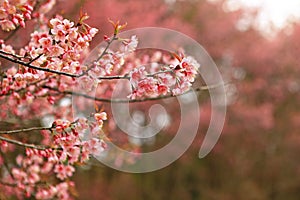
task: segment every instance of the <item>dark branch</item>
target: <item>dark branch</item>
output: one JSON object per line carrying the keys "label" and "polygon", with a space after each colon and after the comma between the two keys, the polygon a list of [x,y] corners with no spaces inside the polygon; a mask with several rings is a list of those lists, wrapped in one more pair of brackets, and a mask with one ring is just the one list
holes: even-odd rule
{"label": "dark branch", "polygon": [[30,127],[32,128],[20,129],[16,130],[0,131],[0,134],[11,134],[25,132],[37,131],[44,130],[49,130],[49,131],[53,128],[49,127],[51,128],[47,127]]}
{"label": "dark branch", "polygon": [[1,54],[0,53],[0,57],[12,62],[15,63],[28,67],[34,69],[48,72],[53,73],[60,75],[63,75],[71,77],[78,77],[78,75],[64,72],[53,70],[46,68],[39,67],[32,65],[31,64],[20,60],[14,59],[10,57],[5,56]]}
{"label": "dark branch", "polygon": [[118,99],[102,98],[91,96],[90,95],[77,92],[69,91],[61,91],[57,88],[53,88],[48,86],[43,86],[43,88],[46,88],[50,90],[55,91],[61,94],[70,95],[79,96],[96,101],[111,103],[135,103],[139,102],[152,101],[164,99],[171,98],[183,95],[189,93],[194,92],[198,92],[216,88],[221,86],[224,84],[215,84],[217,85],[207,86],[203,86],[195,89],[191,89],[187,91],[182,94],[178,95],[175,96],[171,94],[169,95],[160,96],[152,98],[131,99]]}
{"label": "dark branch", "polygon": [[0,136],[0,140],[5,141],[9,143],[17,145],[23,147],[35,149],[42,150],[50,149],[52,147],[49,147],[38,145],[31,144],[25,143],[15,140]]}

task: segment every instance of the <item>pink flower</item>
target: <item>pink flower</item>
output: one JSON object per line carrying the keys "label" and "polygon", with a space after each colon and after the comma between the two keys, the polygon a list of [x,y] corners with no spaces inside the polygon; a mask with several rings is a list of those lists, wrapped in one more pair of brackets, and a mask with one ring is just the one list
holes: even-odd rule
{"label": "pink flower", "polygon": [[71,165],[72,164],[78,161],[80,154],[80,148],[78,147],[71,147],[73,148],[69,148],[68,151],[69,158],[68,161]]}
{"label": "pink flower", "polygon": [[70,184],[73,182],[69,182],[69,184],[67,183],[68,182],[63,182],[61,183],[56,186],[57,194],[58,199],[65,200],[69,200],[70,198],[70,196],[68,192],[69,186],[69,185]]}
{"label": "pink flower", "polygon": [[52,18],[50,21],[50,23],[52,26],[53,27],[58,27],[56,26],[61,25],[61,23],[62,23],[60,19],[56,18]]}
{"label": "pink flower", "polygon": [[127,96],[127,98],[132,99],[138,99],[136,98],[140,97],[141,94],[140,93],[139,94],[137,90],[133,90],[132,93]]}
{"label": "pink flower", "polygon": [[184,82],[182,83],[172,90],[172,93],[174,96],[182,94],[190,89],[191,83],[187,82]]}
{"label": "pink flower", "polygon": [[168,86],[171,86],[175,84],[176,82],[175,78],[171,75],[168,73],[161,73],[157,75],[159,82],[160,82]]}
{"label": "pink flower", "polygon": [[59,56],[64,53],[64,49],[59,46],[52,46],[48,48],[49,52],[49,56],[51,56],[55,57]]}
{"label": "pink flower", "polygon": [[53,199],[57,192],[57,189],[55,187],[51,186],[50,187],[50,188],[45,189],[39,188],[38,191],[35,196],[36,199],[44,200]]}
{"label": "pink flower", "polygon": [[135,68],[131,71],[130,71],[129,75],[130,79],[130,82],[134,87],[137,86],[138,82],[142,79],[145,78],[145,68],[144,66],[140,66],[142,67]]}
{"label": "pink flower", "polygon": [[159,84],[157,87],[158,94],[161,95],[166,95],[169,91],[169,87],[163,84]]}
{"label": "pink flower", "polygon": [[95,113],[94,116],[97,121],[102,120],[107,120],[107,113],[106,112],[103,112],[99,113]]}
{"label": "pink flower", "polygon": [[51,29],[51,33],[54,35],[54,39],[57,41],[65,41],[66,37],[66,33],[63,29],[63,26],[61,25],[57,25],[55,28]]}
{"label": "pink flower", "polygon": [[12,174],[14,178],[18,180],[22,180],[26,178],[27,176],[27,174],[23,171],[22,170],[17,168],[13,168],[12,170]]}
{"label": "pink flower", "polygon": [[9,15],[5,12],[7,11],[3,8],[0,8],[0,19],[4,19]]}
{"label": "pink flower", "polygon": [[92,139],[86,142],[87,143],[86,148],[87,146],[86,150],[88,150],[89,154],[91,154],[95,156],[99,156],[107,147],[106,143],[102,140],[100,140],[97,138],[92,138]]}
{"label": "pink flower", "polygon": [[47,48],[51,46],[52,45],[52,41],[50,37],[43,37],[37,41],[42,45],[43,48]]}
{"label": "pink flower", "polygon": [[0,21],[1,28],[6,31],[10,31],[15,29],[16,28],[13,22],[10,21],[5,19],[5,20]]}
{"label": "pink flower", "polygon": [[28,179],[28,183],[33,184],[34,184],[40,181],[40,176],[36,173],[32,173],[29,169],[28,173],[29,171],[28,176],[29,174]]}
{"label": "pink flower", "polygon": [[135,51],[135,48],[136,50],[138,44],[138,40],[136,35],[134,35],[130,38],[131,39],[126,41],[126,40],[122,43],[126,46],[124,46],[124,51],[126,55],[126,53],[130,53],[134,51]]}
{"label": "pink flower", "polygon": [[84,142],[82,146],[81,158],[80,162],[82,163],[87,161],[88,159],[89,161],[89,154],[90,156],[89,149],[89,144],[86,142]]}
{"label": "pink flower", "polygon": [[42,168],[41,169],[41,173],[45,174],[49,173],[52,169],[53,167],[53,163],[51,162],[46,162]]}
{"label": "pink flower", "polygon": [[12,46],[10,45],[1,44],[1,49],[6,52],[10,53],[15,54],[15,51],[14,51]]}
{"label": "pink flower", "polygon": [[79,35],[78,32],[78,28],[76,27],[77,28],[72,28],[67,32],[69,33],[67,37],[68,40],[73,41],[77,39]]}
{"label": "pink flower", "polygon": [[98,30],[99,29],[94,28],[90,28],[89,30],[89,34],[92,38],[93,37],[97,34]]}
{"label": "pink flower", "polygon": [[176,74],[179,78],[184,79],[189,82],[194,82],[194,79],[198,73],[198,71],[200,67],[199,63],[192,57],[190,56],[188,57],[183,58],[179,65],[178,64],[179,68],[180,69],[176,69],[175,67],[176,73]]}
{"label": "pink flower", "polygon": [[137,88],[138,92],[142,94],[143,92],[144,96],[148,96],[153,97],[157,96],[157,82],[154,78],[150,77],[146,77],[148,78],[145,78],[138,82]]}
{"label": "pink flower", "polygon": [[75,168],[73,166],[69,165],[57,164],[54,169],[54,171],[56,174],[57,178],[61,179],[62,180],[67,179],[65,178],[70,177],[74,174],[72,173],[75,172]]}
{"label": "pink flower", "polygon": [[67,32],[74,26],[74,22],[70,22],[68,19],[64,19],[62,22],[62,29]]}

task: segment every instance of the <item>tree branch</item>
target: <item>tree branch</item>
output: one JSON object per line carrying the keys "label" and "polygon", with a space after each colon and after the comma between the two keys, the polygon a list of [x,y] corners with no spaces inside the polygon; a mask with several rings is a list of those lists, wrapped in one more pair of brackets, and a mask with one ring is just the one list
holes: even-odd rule
{"label": "tree branch", "polygon": [[9,40],[9,39],[15,35],[20,28],[20,26],[18,26],[11,32],[10,33],[5,39],[4,37],[4,40],[5,42]]}
{"label": "tree branch", "polygon": [[[19,56],[8,52],[7,52],[0,50],[0,57],[9,61],[15,63],[34,69],[52,73],[59,75],[62,75],[74,78],[78,78],[83,76],[87,74],[90,69],[91,71],[91,67],[90,67],[84,72],[80,74],[74,74],[60,71],[54,70],[48,68],[44,68],[32,65],[31,63],[33,62],[42,56],[42,54],[41,54],[35,58],[34,58],[28,62],[26,62],[19,59],[22,59],[26,57]],[[125,79],[129,80],[130,78],[127,73],[124,75],[120,75],[104,76],[100,76],[96,79],[101,80],[116,80]],[[107,46],[106,48],[98,58],[96,61],[99,61],[105,54],[109,46],[112,42],[118,38],[114,37],[109,41]],[[151,74],[145,75],[148,77],[152,77],[162,73],[173,72],[170,70],[164,70],[166,71],[161,71]],[[13,57],[15,58],[10,58]]]}
{"label": "tree branch", "polygon": [[79,77],[78,75],[65,72],[58,71],[49,69],[50,68],[44,68],[35,66],[20,60],[18,60],[5,56],[0,52],[0,57],[12,62],[15,63],[28,67],[34,69],[43,71],[53,73],[60,75],[63,75],[71,77]]}
{"label": "tree branch", "polygon": [[11,134],[23,132],[39,131],[42,130],[49,130],[49,131],[53,128],[51,127],[30,127],[32,128],[20,129],[16,130],[0,131],[0,134]]}
{"label": "tree branch", "polygon": [[61,91],[57,88],[53,88],[48,86],[43,86],[43,88],[46,88],[50,90],[55,91],[61,94],[69,95],[80,96],[89,99],[101,102],[112,103],[135,103],[139,102],[152,101],[164,99],[171,98],[183,95],[189,93],[194,92],[198,92],[216,88],[222,86],[223,84],[222,82],[221,84],[217,84],[210,86],[203,86],[195,89],[191,89],[187,91],[182,94],[178,95],[171,95],[173,94],[168,95],[160,96],[152,98],[131,99],[115,99],[103,98],[95,97],[85,94],[77,92],[69,91]]}
{"label": "tree branch", "polygon": [[22,56],[21,56],[11,53],[1,50],[0,49],[0,53],[10,56],[20,59],[27,58]]}
{"label": "tree branch", "polygon": [[0,154],[2,157],[4,161],[4,163],[3,164],[6,169],[13,180],[16,178],[14,177],[8,164],[9,163],[7,158],[5,154],[0,150]]}
{"label": "tree branch", "polygon": [[12,187],[16,187],[17,185],[18,184],[4,182],[0,180],[0,184],[6,186]]}
{"label": "tree branch", "polygon": [[[36,131],[47,130],[51,131],[52,130],[56,128],[53,126],[51,127],[33,127],[21,129],[16,130],[12,130],[0,131],[0,134],[12,134],[26,132]],[[78,119],[74,121],[69,124],[73,125],[75,124],[78,123],[79,120]]]}
{"label": "tree branch", "polygon": [[11,94],[14,92],[18,93],[24,90],[33,85],[36,85],[42,82],[42,81],[46,81],[48,79],[53,78],[53,76],[48,76],[50,77],[46,77],[42,79],[40,79],[34,82],[28,83],[27,82],[26,86],[19,89],[15,91],[10,90],[9,92],[5,93],[0,95],[0,97],[12,95]]}
{"label": "tree branch", "polygon": [[[23,185],[30,186],[36,186],[37,184],[40,185],[48,185],[48,183],[46,182],[38,182],[34,183],[26,183]],[[16,183],[12,183],[4,182],[0,180],[0,184],[6,186],[13,187],[17,187],[18,185]]]}
{"label": "tree branch", "polygon": [[125,75],[124,76],[120,75],[115,75],[111,76],[100,76],[99,75],[98,80],[111,80],[124,79],[128,80],[131,78],[129,76]]}
{"label": "tree branch", "polygon": [[[15,59],[7,56],[7,55],[12,56],[17,58],[21,58],[20,57],[0,50],[0,57],[14,63],[16,63],[30,68],[47,72],[53,73],[58,75],[62,75],[70,77],[77,78],[82,76],[86,74],[86,72],[83,72],[82,74],[78,74],[80,75],[65,72],[54,70],[47,68],[38,67],[31,64],[34,61],[25,62],[21,60]],[[129,79],[129,77],[127,76],[101,76],[97,78],[100,80],[106,80],[123,79]],[[4,54],[6,55],[3,55]]]}
{"label": "tree branch", "polygon": [[25,143],[15,140],[0,136],[0,140],[5,141],[9,143],[24,147],[29,148],[35,149],[42,150],[50,149],[52,147],[49,147],[38,145],[31,144]]}
{"label": "tree branch", "polygon": [[[114,40],[117,40],[117,36],[114,34],[112,38],[108,41],[106,46],[104,50],[103,51],[95,61],[93,61],[92,65],[88,67],[88,69],[80,75],[78,76],[80,77],[86,75],[92,68],[94,62],[97,62],[106,54],[109,47]],[[98,79],[100,79],[99,77]]]}

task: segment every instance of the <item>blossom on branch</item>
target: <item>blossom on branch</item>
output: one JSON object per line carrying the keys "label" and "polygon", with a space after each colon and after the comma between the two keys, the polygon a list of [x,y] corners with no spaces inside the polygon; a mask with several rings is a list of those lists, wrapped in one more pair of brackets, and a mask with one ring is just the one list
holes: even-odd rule
{"label": "blossom on branch", "polygon": [[[10,153],[16,150],[15,145],[26,149],[16,157],[16,164],[6,165],[5,155],[0,154],[0,165],[5,168],[0,180],[7,184],[5,185],[7,195],[14,195],[19,198],[54,199],[72,199],[71,191],[75,188],[71,179],[76,170],[76,167],[87,163],[91,156],[101,156],[109,148],[107,144],[109,140],[105,122],[109,118],[108,114],[97,106],[96,111],[85,117],[73,120],[72,106],[70,102],[72,96],[82,96],[84,100],[75,100],[71,102],[79,105],[77,110],[84,110],[89,101],[110,102],[115,101],[109,97],[117,83],[113,80],[122,79],[128,81],[132,89],[128,99],[115,99],[121,102],[136,100],[155,99],[179,95],[189,90],[194,82],[200,66],[195,59],[189,56],[177,56],[171,57],[163,52],[157,51],[153,53],[147,52],[141,59],[136,52],[138,45],[138,38],[134,35],[127,38],[120,38],[118,34],[126,25],[110,21],[113,26],[113,33],[111,37],[104,36],[106,46],[100,48],[96,58],[89,63],[82,63],[89,50],[90,44],[98,30],[85,23],[88,16],[81,13],[78,22],[74,22],[57,15],[49,20],[41,11],[48,12],[55,2],[51,0],[44,2],[36,11],[34,11],[35,1],[24,1],[15,5],[6,0],[0,8],[0,24],[4,30],[12,30],[19,26],[24,26],[25,19],[29,20],[31,15],[37,18],[38,25],[35,30],[30,36],[29,43],[17,50],[5,40],[1,40],[0,57],[5,60],[1,74],[0,89],[0,118],[9,121],[37,121],[48,126],[23,128],[20,124],[14,124],[14,130],[0,131],[0,144],[1,152]],[[30,137],[20,137],[33,132],[40,132],[39,136],[34,140]],[[74,92],[71,88],[76,88],[80,92]],[[113,48],[112,42],[116,44],[118,48]],[[149,60],[153,63],[148,65]]]}
{"label": "blossom on branch", "polygon": [[10,31],[16,29],[17,26],[25,27],[25,21],[27,18],[27,20],[31,19],[32,12],[33,10],[33,6],[32,1],[19,1],[21,0],[15,1],[11,1],[5,0],[0,2],[0,23],[2,30],[6,31]]}

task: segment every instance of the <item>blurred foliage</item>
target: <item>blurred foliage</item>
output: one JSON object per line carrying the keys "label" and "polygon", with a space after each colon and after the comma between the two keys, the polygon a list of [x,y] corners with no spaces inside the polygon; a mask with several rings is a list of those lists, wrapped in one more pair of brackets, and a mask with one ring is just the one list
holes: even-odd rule
{"label": "blurred foliage", "polygon": [[[195,142],[182,158],[164,169],[155,172],[144,174],[128,174],[116,171],[103,166],[95,166],[86,171],[82,170],[77,174],[76,179],[81,199],[209,199],[224,200],[241,199],[246,200],[285,199],[290,200],[299,198],[300,194],[300,162],[297,155],[300,150],[299,123],[300,125],[299,84],[299,48],[296,44],[300,42],[297,36],[300,30],[300,26],[295,25],[294,32],[290,35],[279,32],[276,38],[269,39],[264,37],[251,27],[247,30],[242,32],[236,29],[236,23],[241,15],[241,11],[227,13],[223,11],[222,4],[212,4],[205,1],[179,1],[173,4],[167,4],[159,0],[148,2],[133,0],[127,1],[115,0],[113,1],[87,1],[83,6],[94,19],[102,19],[106,17],[117,18],[128,22],[129,28],[145,26],[161,26],[174,29],[184,33],[199,41],[214,59],[222,72],[225,80],[234,82],[233,89],[228,91],[229,104],[226,123],[221,137],[212,153],[203,159],[197,158],[197,152],[209,121],[210,115],[209,103],[203,102],[201,114],[201,128]],[[92,21],[103,28],[104,33],[107,29],[103,21]],[[96,7],[105,11],[97,12]]]}

